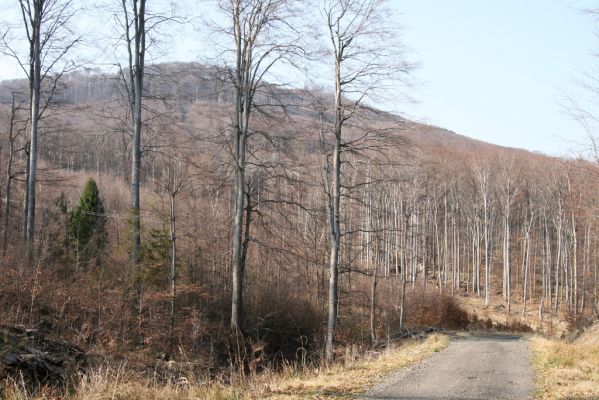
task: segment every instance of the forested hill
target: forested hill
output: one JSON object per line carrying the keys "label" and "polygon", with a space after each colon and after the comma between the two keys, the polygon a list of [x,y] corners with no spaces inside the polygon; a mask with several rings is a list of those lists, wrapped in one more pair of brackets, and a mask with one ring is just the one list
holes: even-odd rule
{"label": "forested hill", "polygon": [[[101,154],[94,154],[94,149],[126,157],[128,151],[125,137],[128,133],[126,87],[119,74],[108,74],[98,69],[85,69],[69,73],[59,79],[56,88],[49,77],[46,82],[45,98],[52,90],[52,99],[47,119],[55,119],[49,125],[61,125],[60,135],[56,135],[56,128],[49,129],[41,140],[46,143],[41,148],[52,149],[52,154],[46,154],[46,158],[59,162],[61,167],[86,169],[93,168],[108,172],[123,169],[116,166],[98,166],[104,163]],[[145,91],[148,102],[148,117],[159,125],[168,115],[169,123],[176,123],[178,128],[174,134],[197,138],[208,135],[207,128],[214,125],[214,119],[222,119],[221,110],[231,106],[233,99],[233,90],[226,75],[227,71],[197,63],[168,63],[147,66],[147,74],[145,78]],[[308,152],[315,151],[317,136],[313,128],[321,116],[317,110],[319,106],[331,107],[332,96],[320,89],[292,89],[266,85],[264,90],[260,91],[256,99],[262,106],[296,119],[297,124],[295,132],[303,131],[302,139]],[[501,150],[501,147],[464,136],[442,128],[407,120],[401,117],[372,108],[368,117],[374,125],[383,123],[387,126],[396,127],[397,132],[414,144],[432,151],[443,149],[460,152]],[[13,94],[26,105],[28,80],[0,81],[0,101],[5,109],[10,103]],[[330,121],[332,116],[330,111],[325,111],[324,118]],[[77,141],[66,139],[75,134]],[[105,149],[107,145],[121,148]],[[291,131],[281,133],[293,136]],[[305,127],[310,127],[313,132],[306,131]],[[156,144],[156,137],[149,140]],[[61,143],[69,145],[61,149]]]}
{"label": "forested hill", "polygon": [[[402,13],[391,0],[326,0],[307,8],[305,0],[213,0],[188,7],[157,1],[20,0],[8,2],[0,17],[1,70],[9,72],[16,62],[25,72],[22,79],[0,82],[0,337],[0,398],[245,399],[369,398],[368,389],[381,377],[432,356],[446,347],[455,357],[433,357],[453,369],[449,375],[421,367],[429,380],[410,375],[409,386],[399,381],[389,385],[417,391],[371,391],[377,398],[499,397],[525,399],[533,384],[525,344],[477,337],[466,343],[467,331],[531,333],[562,337],[598,320],[599,302],[599,164],[580,158],[550,156],[488,143],[408,117],[418,62],[412,56],[436,53],[425,69],[446,80],[432,96],[458,102],[473,100],[465,86],[451,91],[451,82],[476,84],[467,67],[448,66],[446,54],[460,54],[453,63],[483,56],[496,68],[492,52],[504,44],[467,48],[460,40],[428,42],[432,30],[404,34]],[[500,102],[510,82],[536,81],[518,100],[547,98],[551,82],[536,61],[528,72],[520,62],[511,69],[482,69],[478,77],[491,84],[467,110],[495,121],[484,95]],[[598,366],[582,357],[595,343],[580,344],[576,358],[546,362],[538,349],[540,365]],[[478,370],[503,347],[505,355],[491,375]],[[546,130],[548,114],[526,123],[527,129]],[[178,60],[181,51],[213,63],[151,61]],[[503,123],[517,119],[522,130],[521,114],[502,112]],[[468,35],[491,37],[489,23]],[[77,60],[99,54],[83,69]],[[591,146],[599,142],[589,128]],[[513,96],[503,103],[514,108]]]}
{"label": "forested hill", "polygon": [[[140,208],[133,209],[133,123],[124,80],[89,70],[64,76],[39,121],[35,243],[40,268],[30,275],[24,231],[30,128],[26,81],[2,83],[0,174],[3,180],[5,265],[0,317],[12,323],[45,326],[49,333],[111,357],[139,359],[142,366],[153,365],[158,353],[179,360],[197,360],[194,371],[222,371],[233,365],[255,365],[255,371],[283,360],[315,360],[324,355],[322,338],[329,333],[327,315],[337,316],[334,347],[380,341],[430,327],[538,330],[555,333],[554,320],[592,316],[599,305],[599,273],[597,167],[585,161],[554,158],[485,143],[370,108],[347,105],[351,118],[334,113],[332,94],[323,91],[293,90],[264,85],[254,100],[240,180],[239,132],[233,121],[241,119],[232,102],[236,95],[216,69],[193,64],[170,64],[150,67],[143,106],[139,172]],[[239,331],[232,327],[233,304],[241,307],[246,344],[239,348]],[[243,271],[242,299],[232,303],[235,271]],[[131,263],[133,232],[139,233],[139,262]],[[339,253],[337,264],[330,270],[331,244]],[[338,218],[338,236],[330,233],[331,214]],[[44,99],[53,91],[52,81],[45,82]],[[456,303],[461,296],[469,303],[467,312]],[[345,124],[340,134],[333,129],[340,119]],[[338,291],[328,284],[337,273]],[[329,313],[332,295],[339,309]],[[131,227],[137,216],[140,230]]]}

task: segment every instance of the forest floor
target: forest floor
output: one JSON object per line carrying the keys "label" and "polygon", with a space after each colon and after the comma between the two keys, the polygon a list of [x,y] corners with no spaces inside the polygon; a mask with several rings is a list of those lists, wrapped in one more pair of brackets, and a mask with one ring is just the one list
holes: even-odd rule
{"label": "forest floor", "polygon": [[502,324],[506,325],[518,323],[528,326],[536,333],[552,337],[560,338],[566,336],[569,330],[565,315],[560,314],[557,318],[552,317],[551,313],[547,309],[543,314],[543,321],[539,317],[539,306],[538,302],[530,302],[527,306],[525,315],[523,312],[523,305],[518,302],[513,303],[509,314],[505,303],[500,296],[493,296],[487,306],[484,297],[470,296],[467,297],[457,296],[459,303],[463,309],[481,320],[485,320],[489,319],[495,324]]}
{"label": "forest floor", "polygon": [[7,381],[0,389],[0,397],[7,400],[51,399],[72,400],[143,400],[147,399],[168,400],[255,400],[362,399],[366,400],[511,399],[541,399],[545,400],[572,399],[590,400],[599,398],[599,323],[572,340],[543,337],[536,334],[514,335],[509,334],[460,332],[447,335],[436,334],[414,339],[405,339],[378,350],[371,350],[365,353],[349,348],[338,354],[338,361],[332,365],[318,368],[307,366],[302,367],[289,365],[278,371],[263,371],[258,374],[234,374],[226,383],[194,376],[166,382],[133,371],[126,365],[91,370],[69,394],[42,390],[36,394],[29,393],[16,382]]}
{"label": "forest floor", "polygon": [[446,351],[434,355],[410,368],[403,369],[391,377],[383,384],[372,389],[366,396],[366,400],[392,399],[396,400],[407,399],[436,400],[441,399],[479,400],[488,399],[515,399],[520,400],[531,399],[534,391],[533,377],[528,340],[519,336],[507,335],[454,335]]}
{"label": "forest floor", "polygon": [[133,372],[125,365],[118,368],[108,367],[90,371],[74,390],[66,396],[43,391],[37,395],[32,395],[18,385],[8,383],[1,393],[6,400],[52,399],[71,400],[196,400],[200,399],[221,400],[259,400],[356,399],[363,395],[375,385],[380,383],[397,370],[418,363],[445,349],[449,343],[447,335],[433,334],[423,338],[402,340],[378,351],[371,351],[362,356],[348,349],[345,355],[339,357],[339,361],[331,366],[318,368],[289,366],[278,372],[264,372],[254,375],[233,377],[229,382],[221,383],[199,378],[181,379],[171,382],[160,382]]}

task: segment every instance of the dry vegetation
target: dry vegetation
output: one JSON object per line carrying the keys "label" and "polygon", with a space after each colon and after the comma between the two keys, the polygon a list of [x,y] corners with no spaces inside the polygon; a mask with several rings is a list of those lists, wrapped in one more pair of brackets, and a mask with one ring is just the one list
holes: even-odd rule
{"label": "dry vegetation", "polygon": [[531,348],[533,352],[533,363],[537,376],[537,397],[541,399],[555,400],[560,399],[599,399],[599,325],[594,325],[576,339],[572,341],[547,339],[536,336],[531,339]]}
{"label": "dry vegetation", "polygon": [[[387,59],[368,61],[368,54],[397,56],[376,22],[371,8],[386,2],[330,1],[328,33],[352,32],[330,25],[336,11],[357,25],[354,37],[337,37],[337,42],[358,49],[336,55],[334,71],[341,71],[340,62],[355,56],[344,78],[337,73],[335,94],[320,90],[296,90],[267,81],[266,64],[296,57],[296,42],[273,44],[272,40],[291,39],[280,33],[299,21],[290,1],[220,1],[226,24],[256,27],[238,18],[259,19],[268,28],[229,42],[237,61],[237,71],[223,59],[220,67],[188,63],[149,65],[128,75],[96,71],[51,72],[40,95],[51,107],[35,118],[33,81],[0,82],[0,195],[5,206],[0,212],[4,249],[0,262],[0,325],[24,327],[55,340],[65,340],[83,349],[89,358],[80,382],[74,377],[74,398],[262,398],[349,396],[358,393],[393,368],[418,360],[445,345],[439,336],[409,344],[375,359],[356,360],[381,345],[428,328],[538,331],[561,336],[565,330],[560,320],[594,318],[599,303],[598,166],[583,160],[553,158],[475,141],[366,106],[362,101],[375,102],[376,87],[388,87],[384,74],[393,70]],[[7,384],[5,396],[44,396],[48,375],[18,371],[13,362],[0,376]],[[102,230],[88,242],[91,251],[79,252],[81,236],[71,228],[73,215],[94,216]],[[90,175],[96,178],[103,207],[79,210],[81,187]],[[395,60],[402,75],[412,69],[408,60]],[[323,359],[346,361],[320,370]],[[136,27],[144,37],[143,24],[120,24],[120,28]],[[243,29],[223,26],[222,32],[241,34]],[[51,79],[61,80],[55,95]],[[269,37],[255,41],[259,32],[267,32]]]}
{"label": "dry vegetation", "polygon": [[349,348],[343,357],[334,365],[317,368],[313,367],[288,365],[280,372],[265,371],[258,375],[235,375],[228,384],[212,380],[204,380],[191,376],[165,381],[143,374],[134,373],[126,364],[118,368],[110,367],[100,368],[90,371],[72,391],[66,396],[50,388],[44,388],[35,395],[30,394],[18,381],[7,381],[3,399],[7,400],[44,399],[59,398],[65,400],[141,400],[149,399],[166,400],[181,400],[204,399],[223,400],[244,399],[251,400],[260,399],[281,400],[304,399],[351,399],[365,392],[375,384],[380,382],[393,371],[420,361],[445,348],[448,344],[447,336],[433,334],[424,339],[414,339],[391,345],[380,351]]}
{"label": "dry vegetation", "polygon": [[554,316],[550,313],[544,313],[542,321],[540,318],[538,311],[539,306],[538,302],[532,302],[528,307],[526,315],[522,315],[523,307],[520,302],[513,304],[509,315],[505,303],[499,298],[494,298],[486,305],[484,299],[477,297],[470,296],[468,297],[460,297],[458,302],[462,308],[472,316],[475,316],[481,325],[509,328],[511,325],[512,329],[505,329],[519,332],[518,326],[524,327],[520,331],[525,332],[533,331],[540,334],[550,337],[560,338],[566,336],[570,329],[568,321],[568,314],[564,313]]}
{"label": "dry vegetation", "polygon": [[[16,180],[10,226],[11,239],[0,279],[0,323],[34,328],[53,338],[67,340],[81,347],[107,369],[93,373],[89,384],[104,385],[102,376],[114,374],[117,366],[126,363],[127,386],[135,387],[134,379],[151,389],[186,376],[200,376],[229,383],[235,373],[280,373],[284,365],[318,364],[323,354],[322,341],[326,327],[327,271],[324,197],[321,191],[318,156],[308,149],[309,138],[290,135],[286,166],[298,179],[256,170],[256,219],[252,225],[245,280],[245,337],[241,344],[229,331],[230,299],[232,201],[228,160],[205,154],[223,149],[199,139],[188,149],[191,163],[185,173],[191,185],[177,200],[179,244],[176,303],[175,352],[168,357],[169,277],[168,201],[160,185],[164,177],[165,161],[151,154],[146,160],[142,202],[143,246],[152,250],[136,275],[128,262],[130,244],[127,181],[121,177],[127,161],[103,156],[104,152],[119,154],[118,141],[107,141],[105,149],[91,147],[90,157],[100,163],[62,162],[55,152],[44,157],[38,201],[37,263],[32,267],[23,255],[21,202],[24,196],[22,185]],[[343,222],[355,233],[344,237],[336,357],[343,357],[347,348],[370,349],[373,322],[376,344],[422,328],[524,330],[537,326],[539,299],[545,294],[544,322],[554,321],[554,328],[544,327],[542,332],[561,335],[563,324],[557,322],[570,314],[591,316],[595,299],[597,249],[592,245],[596,219],[586,217],[593,212],[592,203],[576,209],[574,230],[558,238],[553,221],[573,223],[564,213],[558,215],[542,195],[520,191],[511,240],[511,317],[507,322],[506,300],[502,296],[502,230],[495,227],[491,232],[494,245],[489,249],[491,302],[485,306],[483,218],[473,164],[449,162],[456,154],[470,160],[462,150],[437,148],[433,154],[419,153],[404,166],[372,168],[368,175],[354,171],[358,189],[353,200],[348,200]],[[95,176],[108,215],[106,251],[89,265],[78,266],[65,244],[65,217],[55,203],[63,192],[72,208],[87,177]],[[570,172],[594,177],[595,170],[577,170],[582,163],[556,160],[518,153],[520,185],[525,188],[548,168],[555,172],[556,185],[568,182]],[[568,269],[561,272],[558,298],[553,290],[556,256],[545,256],[547,250],[554,251],[562,244],[562,260]],[[525,214],[532,203],[536,212],[547,213],[547,220],[535,219],[529,249],[521,229],[531,221]],[[488,168],[500,168],[507,153],[488,153],[483,158]],[[524,277],[528,277],[526,318],[520,317]],[[240,390],[238,385],[209,386],[231,397]],[[136,309],[135,283],[142,282],[141,307]],[[258,146],[265,156],[277,153],[263,142]],[[403,331],[400,315],[404,285],[405,291]],[[495,203],[495,224],[500,225],[500,207]],[[371,300],[373,279],[377,282],[374,308]],[[387,183],[371,186],[357,184],[376,180]],[[501,199],[495,188],[488,187],[489,195]],[[75,156],[86,151],[69,146]],[[204,139],[215,134],[208,127]],[[157,364],[160,378],[153,380]],[[46,136],[48,144],[58,139]],[[578,234],[577,249],[572,234]],[[559,298],[558,311],[551,312]],[[23,169],[22,159],[14,166]],[[578,263],[571,262],[577,253]]]}

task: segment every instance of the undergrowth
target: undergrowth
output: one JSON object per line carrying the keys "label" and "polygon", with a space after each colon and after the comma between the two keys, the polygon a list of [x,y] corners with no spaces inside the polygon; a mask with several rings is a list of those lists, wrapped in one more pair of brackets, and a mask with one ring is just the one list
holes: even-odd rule
{"label": "undergrowth", "polygon": [[352,350],[347,349],[347,355],[334,364],[326,367],[287,364],[279,371],[266,370],[259,374],[235,374],[227,381],[189,376],[163,382],[158,379],[132,371],[125,363],[119,366],[105,366],[94,369],[82,378],[74,390],[66,395],[47,387],[41,388],[35,395],[29,392],[16,381],[6,381],[2,398],[8,400],[50,399],[73,400],[188,400],[207,399],[216,400],[267,399],[271,400],[312,399],[348,399],[365,392],[375,384],[381,381],[394,370],[422,360],[443,349],[448,345],[448,338],[442,335],[434,334],[423,340],[411,340],[398,344],[393,344],[381,351],[371,351],[359,356],[351,354]]}

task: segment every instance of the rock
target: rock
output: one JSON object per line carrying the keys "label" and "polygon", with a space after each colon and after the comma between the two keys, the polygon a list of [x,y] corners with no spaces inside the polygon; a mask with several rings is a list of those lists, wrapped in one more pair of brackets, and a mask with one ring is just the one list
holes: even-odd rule
{"label": "rock", "polygon": [[86,357],[85,352],[77,346],[64,341],[47,340],[39,331],[30,330],[20,326],[12,326],[0,325],[0,380],[11,376],[21,381],[21,375],[27,383],[34,386],[47,385],[61,387],[71,382],[81,373],[85,365]]}
{"label": "rock", "polygon": [[3,362],[6,366],[10,366],[14,365],[17,361],[18,357],[15,353],[9,352],[4,357]]}

